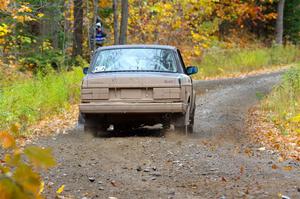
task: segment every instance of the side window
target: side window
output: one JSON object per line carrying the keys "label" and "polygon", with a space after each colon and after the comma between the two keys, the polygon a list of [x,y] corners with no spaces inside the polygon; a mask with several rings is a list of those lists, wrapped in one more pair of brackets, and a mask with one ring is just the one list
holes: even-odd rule
{"label": "side window", "polygon": [[177,49],[177,53],[179,57],[180,62],[183,68],[183,70],[187,75],[187,73],[186,69],[185,64],[181,55],[180,51]]}

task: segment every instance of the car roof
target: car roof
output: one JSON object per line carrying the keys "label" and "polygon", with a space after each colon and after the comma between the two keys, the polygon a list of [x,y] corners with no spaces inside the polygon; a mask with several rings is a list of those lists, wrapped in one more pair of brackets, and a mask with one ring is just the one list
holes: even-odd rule
{"label": "car roof", "polygon": [[162,49],[177,50],[177,48],[173,46],[165,45],[150,45],[140,44],[136,44],[134,45],[117,45],[101,47],[97,49],[97,51],[108,50],[116,49],[120,49],[137,48],[149,48]]}

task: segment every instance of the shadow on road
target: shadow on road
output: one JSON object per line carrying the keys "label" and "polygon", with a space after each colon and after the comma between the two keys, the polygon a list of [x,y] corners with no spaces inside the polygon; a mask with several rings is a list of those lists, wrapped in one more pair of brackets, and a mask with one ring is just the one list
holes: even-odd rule
{"label": "shadow on road", "polygon": [[84,132],[83,127],[81,126],[77,126],[77,131],[80,131],[84,133],[93,135],[93,137],[100,138],[117,138],[136,137],[164,137],[166,134],[166,130],[165,130],[158,128],[148,128],[130,129],[131,128],[126,129],[110,131],[97,130],[94,132]]}

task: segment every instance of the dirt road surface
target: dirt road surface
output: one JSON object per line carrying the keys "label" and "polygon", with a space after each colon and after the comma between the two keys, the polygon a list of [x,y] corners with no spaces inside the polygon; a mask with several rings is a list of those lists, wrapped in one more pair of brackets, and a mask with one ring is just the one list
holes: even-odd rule
{"label": "dirt road surface", "polygon": [[[258,150],[261,146],[251,143],[244,130],[244,124],[248,109],[258,102],[258,97],[269,92],[273,86],[279,82],[281,73],[268,74],[237,79],[233,79],[209,81],[199,81],[195,83],[198,95],[195,123],[195,134],[186,136],[182,133],[169,132],[163,133],[157,130],[133,132],[120,134],[115,134],[108,138],[95,137],[85,134],[79,126],[66,134],[38,139],[37,144],[47,147],[52,147],[59,166],[44,174],[47,198],[54,198],[56,189],[64,184],[65,189],[62,195],[72,198],[116,198],[120,199],[135,198],[174,198],[179,199],[194,198],[280,198],[280,194],[295,199],[300,197],[300,163],[289,160],[279,163],[277,154],[269,150]],[[285,165],[294,168],[290,171],[284,170]]]}

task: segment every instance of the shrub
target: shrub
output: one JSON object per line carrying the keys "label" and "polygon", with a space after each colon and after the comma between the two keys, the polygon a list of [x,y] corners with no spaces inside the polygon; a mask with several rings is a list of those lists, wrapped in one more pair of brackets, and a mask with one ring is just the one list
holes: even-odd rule
{"label": "shrub", "polygon": [[300,59],[300,49],[294,46],[290,45],[285,47],[278,46],[274,46],[270,48],[252,49],[240,49],[226,50],[214,49],[209,52],[205,55],[200,63],[195,62],[197,63],[194,65],[198,65],[201,71],[196,78],[201,78],[217,76],[239,73],[246,73],[257,70],[270,68],[288,64],[296,62]]}
{"label": "shrub", "polygon": [[267,97],[263,104],[263,109],[269,112],[270,119],[285,133],[289,131],[300,131],[300,65],[296,66],[284,74],[281,84],[275,88],[273,92]]}
{"label": "shrub", "polygon": [[74,71],[50,74],[45,76],[40,76],[20,82],[17,82],[10,86],[2,88],[0,91],[0,129],[7,129],[12,124],[16,122],[22,124],[22,130],[25,130],[27,126],[52,114],[58,113],[67,108],[68,108],[70,103],[75,103],[79,101],[80,91],[80,83],[83,76],[82,73],[81,68],[75,68]]}
{"label": "shrub", "polygon": [[23,58],[20,61],[21,65],[20,70],[23,71],[31,71],[35,74],[39,73],[45,75],[54,70],[59,71],[63,69],[64,69],[65,64],[64,63],[64,57],[60,51],[48,50],[40,53],[36,53]]}

